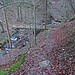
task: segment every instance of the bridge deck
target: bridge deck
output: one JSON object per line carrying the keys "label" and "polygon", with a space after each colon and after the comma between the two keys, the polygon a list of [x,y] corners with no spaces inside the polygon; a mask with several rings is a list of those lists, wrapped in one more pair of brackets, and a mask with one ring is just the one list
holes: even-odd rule
{"label": "bridge deck", "polygon": [[[33,25],[23,24],[25,25],[12,25],[13,28],[34,28],[35,26]],[[45,29],[45,26],[43,25],[36,25],[36,28],[37,29]]]}

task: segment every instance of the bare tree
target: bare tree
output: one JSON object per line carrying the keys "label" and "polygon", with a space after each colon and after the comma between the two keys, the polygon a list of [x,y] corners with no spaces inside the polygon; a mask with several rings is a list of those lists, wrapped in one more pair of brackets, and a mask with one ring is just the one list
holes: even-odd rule
{"label": "bare tree", "polygon": [[45,28],[46,30],[47,20],[47,0],[46,1],[46,15],[45,22],[46,20],[45,24]]}
{"label": "bare tree", "polygon": [[19,6],[18,12],[19,16],[18,14],[19,18],[19,19],[22,23],[23,18],[21,17],[23,16],[22,11],[22,1]]}
{"label": "bare tree", "polygon": [[6,9],[4,9],[5,20],[6,22],[7,34],[9,41],[10,49],[12,49],[12,46],[10,38],[9,27],[6,14]]}
{"label": "bare tree", "polygon": [[[10,49],[12,49],[12,45],[10,37],[9,28],[9,27],[6,14],[6,8],[5,7],[2,9],[4,9],[5,21],[6,22],[7,34],[9,42]],[[6,2],[2,1],[4,0],[1,0],[2,4],[2,6],[4,6],[6,5]],[[9,56],[11,60],[11,56],[9,51]]]}
{"label": "bare tree", "polygon": [[17,21],[21,20],[20,19],[19,7],[18,5],[17,7],[17,17],[18,15]]}
{"label": "bare tree", "polygon": [[34,5],[34,42],[36,46],[36,5]]}

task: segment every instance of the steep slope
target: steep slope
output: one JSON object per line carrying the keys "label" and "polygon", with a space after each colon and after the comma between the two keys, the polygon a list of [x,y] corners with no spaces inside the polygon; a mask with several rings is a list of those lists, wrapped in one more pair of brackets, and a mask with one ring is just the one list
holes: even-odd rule
{"label": "steep slope", "polygon": [[36,48],[31,48],[29,52],[28,52],[23,65],[20,70],[15,74],[18,75],[74,75],[75,73],[75,46],[74,48],[75,44],[75,40],[74,42],[75,34],[74,36],[75,31],[74,27],[75,29],[74,23],[75,25],[75,21],[71,22],[68,22],[64,24],[64,25],[59,28],[60,27],[55,27],[48,31],[48,39],[45,38],[45,32],[42,33],[37,36],[38,44]]}

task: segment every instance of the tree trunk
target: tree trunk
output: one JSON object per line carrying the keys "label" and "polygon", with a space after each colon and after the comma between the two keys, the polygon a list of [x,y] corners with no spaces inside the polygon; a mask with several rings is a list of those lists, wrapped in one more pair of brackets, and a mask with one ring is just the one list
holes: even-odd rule
{"label": "tree trunk", "polygon": [[22,7],[20,3],[20,20],[22,23],[23,18],[22,20]]}
{"label": "tree trunk", "polygon": [[20,15],[19,10],[19,6],[17,6],[17,17],[18,15],[17,21],[20,21]]}
{"label": "tree trunk", "polygon": [[[10,49],[12,49],[12,44],[11,43],[9,30],[7,18],[6,14],[6,10],[4,9],[5,21],[6,22],[7,34],[9,42]],[[9,53],[9,57],[11,58],[10,51]]]}
{"label": "tree trunk", "polygon": [[24,23],[26,23],[26,8],[25,6],[24,13],[24,19],[25,17]]}
{"label": "tree trunk", "polygon": [[34,42],[36,46],[36,6],[34,4]]}
{"label": "tree trunk", "polygon": [[45,28],[46,30],[47,20],[47,0],[46,1],[46,15],[45,22],[46,20],[45,24]]}

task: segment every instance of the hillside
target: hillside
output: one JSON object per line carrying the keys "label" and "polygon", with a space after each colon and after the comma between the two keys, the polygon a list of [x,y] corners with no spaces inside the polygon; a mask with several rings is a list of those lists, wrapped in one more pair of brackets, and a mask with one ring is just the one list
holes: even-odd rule
{"label": "hillside", "polygon": [[0,75],[75,75],[75,7],[75,0],[0,0]]}
{"label": "hillside", "polygon": [[71,21],[73,22],[68,22],[63,25],[63,27],[55,27],[50,30],[48,30],[48,38],[45,38],[45,31],[41,33],[37,36],[37,40],[38,44],[36,47],[37,48],[31,48],[29,52],[27,54],[25,58],[25,61],[23,65],[20,70],[15,74],[18,75],[36,75],[34,74],[41,75],[74,75],[75,73],[75,46],[74,48],[75,44],[75,34],[74,36],[75,30],[75,25],[74,27],[75,21]]}
{"label": "hillside", "polygon": [[[19,70],[15,73],[14,71],[10,72],[10,74],[19,75],[36,75],[34,74],[41,75],[74,75],[75,73],[75,46],[74,48],[75,44],[75,21],[72,21],[68,22],[62,23],[58,25],[54,25],[54,26],[52,25],[48,30],[44,30],[44,31],[39,33],[36,37],[36,40],[37,44],[35,48],[33,41],[32,43],[32,39],[30,43],[31,44],[31,48],[28,51],[25,57],[24,58],[23,64],[21,64],[21,66],[20,70]],[[8,71],[8,67],[9,67],[15,62],[10,62],[6,65],[5,65],[1,67],[5,67],[5,71]],[[13,50],[9,52],[12,52],[14,56],[15,54],[15,57],[17,53],[18,55],[17,50],[14,49],[14,53]],[[25,51],[23,52],[25,52],[26,48],[24,46],[23,50],[22,49],[19,50],[22,50],[22,51],[19,52]]]}

